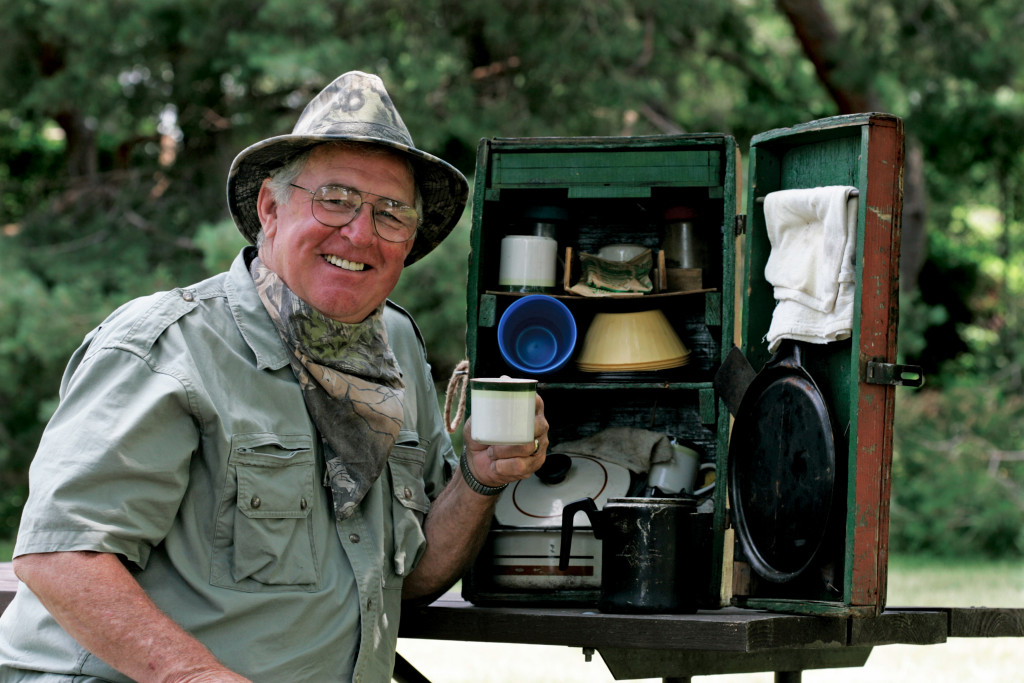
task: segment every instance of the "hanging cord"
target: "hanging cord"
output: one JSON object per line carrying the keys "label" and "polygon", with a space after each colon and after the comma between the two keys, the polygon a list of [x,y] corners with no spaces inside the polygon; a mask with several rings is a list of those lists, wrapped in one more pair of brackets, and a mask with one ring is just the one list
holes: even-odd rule
{"label": "hanging cord", "polygon": [[[469,368],[469,360],[462,360],[456,366],[450,379],[446,392],[444,412],[445,425],[449,434],[454,433],[463,419],[465,411],[465,402],[466,386],[468,382]],[[457,392],[457,413],[453,422],[450,418],[452,403]]]}

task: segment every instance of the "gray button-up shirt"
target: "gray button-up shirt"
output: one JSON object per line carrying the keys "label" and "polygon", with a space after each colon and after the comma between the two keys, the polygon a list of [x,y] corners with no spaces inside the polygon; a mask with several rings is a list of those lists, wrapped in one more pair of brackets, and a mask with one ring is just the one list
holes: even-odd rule
{"label": "gray button-up shirt", "polygon": [[[384,312],[388,333],[407,386],[404,424],[385,471],[352,517],[338,524],[332,514],[319,440],[288,362],[288,353],[263,307],[241,254],[228,272],[187,288],[128,302],[89,335],[72,358],[61,386],[61,403],[46,430],[30,472],[30,490],[14,554],[80,550],[114,553],[126,559],[146,593],[173,619],[198,638],[226,665],[256,681],[384,681],[390,678],[397,636],[402,580],[425,550],[422,520],[456,460],[440,414],[421,339],[408,315],[390,303]],[[0,682],[48,680],[129,680],[83,649],[60,628],[31,592],[23,586],[0,620]]]}

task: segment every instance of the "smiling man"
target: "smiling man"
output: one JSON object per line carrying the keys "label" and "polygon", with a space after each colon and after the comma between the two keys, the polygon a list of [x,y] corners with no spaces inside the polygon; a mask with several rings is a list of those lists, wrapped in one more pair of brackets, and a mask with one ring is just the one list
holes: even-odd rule
{"label": "smiling man", "polygon": [[[260,246],[260,258],[285,281],[297,296],[334,320],[358,323],[371,314],[395,287],[413,243],[417,219],[412,168],[409,162],[389,152],[357,144],[328,143],[320,146],[276,174],[261,189],[257,202],[264,238]],[[284,182],[294,171],[302,169],[292,182]],[[279,230],[281,224],[299,229]]]}
{"label": "smiling man", "polygon": [[191,286],[127,303],[90,334],[72,358],[61,384],[61,404],[46,430],[30,472],[30,490],[15,550],[14,570],[24,583],[0,620],[0,683],[31,681],[387,681],[393,666],[401,599],[429,596],[450,586],[472,560],[487,530],[498,492],[510,482],[527,477],[544,462],[548,426],[538,398],[533,444],[492,448],[473,441],[471,418],[465,423],[463,462],[456,458],[440,415],[422,342],[409,315],[387,300],[404,268],[423,257],[451,232],[465,206],[468,185],[460,171],[415,147],[380,79],[356,71],[343,75],[310,102],[291,133],[256,143],[234,159],[228,182],[228,206],[242,234],[256,246],[244,249],[228,272]]}

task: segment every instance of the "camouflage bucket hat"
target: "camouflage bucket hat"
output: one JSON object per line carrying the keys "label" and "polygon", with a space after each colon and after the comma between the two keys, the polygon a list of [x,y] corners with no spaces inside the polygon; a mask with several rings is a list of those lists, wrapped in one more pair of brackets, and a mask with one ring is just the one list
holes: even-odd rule
{"label": "camouflage bucket hat", "polygon": [[340,76],[309,102],[290,134],[269,138],[244,149],[233,161],[227,181],[227,194],[229,209],[237,228],[248,241],[254,244],[261,227],[257,211],[257,199],[261,185],[271,172],[295,156],[321,143],[341,140],[371,143],[391,148],[405,155],[413,164],[417,184],[423,200],[423,214],[412,248],[405,261],[406,267],[429,253],[452,231],[463,211],[468,197],[468,182],[460,171],[443,160],[416,148],[409,132],[379,77],[354,71]]}

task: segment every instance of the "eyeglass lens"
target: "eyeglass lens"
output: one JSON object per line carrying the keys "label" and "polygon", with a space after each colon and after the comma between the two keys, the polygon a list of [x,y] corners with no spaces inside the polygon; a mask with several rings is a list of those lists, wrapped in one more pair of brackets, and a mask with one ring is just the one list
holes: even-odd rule
{"label": "eyeglass lens", "polygon": [[418,215],[414,208],[392,199],[381,197],[372,202],[364,202],[362,194],[357,189],[335,185],[327,185],[317,189],[312,198],[312,206],[314,217],[323,224],[333,227],[342,227],[352,222],[364,203],[370,203],[373,209],[373,218],[376,231],[379,236],[387,241],[402,242],[409,240],[417,229]]}

